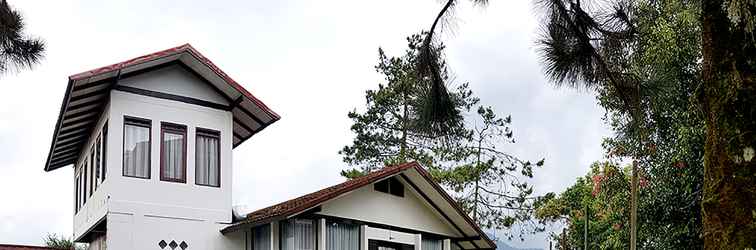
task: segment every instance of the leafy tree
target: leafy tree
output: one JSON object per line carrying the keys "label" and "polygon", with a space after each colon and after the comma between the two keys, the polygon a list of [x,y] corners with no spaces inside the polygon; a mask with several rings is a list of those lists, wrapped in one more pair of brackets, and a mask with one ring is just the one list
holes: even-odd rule
{"label": "leafy tree", "polygon": [[[351,145],[345,146],[339,153],[343,155],[344,162],[360,168],[341,172],[343,176],[354,177],[371,171],[380,166],[402,162],[417,161],[427,166],[432,166],[435,160],[440,160],[432,152],[444,146],[451,145],[469,133],[461,122],[440,133],[429,133],[418,126],[418,109],[422,104],[418,101],[423,93],[421,85],[415,83],[424,80],[416,77],[414,66],[418,54],[417,50],[422,40],[422,35],[413,35],[407,38],[408,48],[401,57],[389,57],[379,48],[379,62],[375,70],[384,76],[385,84],[379,84],[378,89],[366,91],[366,110],[362,113],[355,111],[349,112],[348,116],[354,123],[350,128],[356,135]],[[473,97],[466,83],[460,85],[452,95],[458,108],[468,110],[479,102],[478,98]],[[440,65],[445,68],[443,78],[448,78],[444,64]],[[440,54],[443,46],[436,48]]]}
{"label": "leafy tree", "polygon": [[[700,6],[701,48],[701,82],[694,87],[696,104],[704,117],[706,138],[704,161],[704,198],[702,203],[705,245],[711,249],[738,248],[756,245],[756,186],[752,185],[756,180],[756,170],[754,157],[756,117],[756,63],[752,60],[756,50],[756,4],[751,0],[709,0],[686,2],[682,4]],[[644,84],[654,83],[643,78],[644,72],[629,72],[626,62],[635,55],[638,36],[633,15],[643,15],[643,12],[627,12],[635,6],[633,1],[621,1],[593,5],[577,0],[546,0],[541,2],[547,16],[545,20],[546,33],[544,54],[548,73],[557,82],[567,81],[575,86],[592,88],[598,85],[603,90],[621,97],[621,103],[633,118],[635,126],[641,130],[644,91],[655,91]],[[454,119],[456,112],[447,112],[454,107],[443,102],[445,94],[428,95],[434,98],[425,118],[437,123]],[[438,92],[444,91],[442,78],[435,76],[440,72],[434,65],[436,55],[427,49],[418,66],[420,74],[434,79],[432,87]],[[434,31],[439,21],[450,14],[457,0],[448,0],[434,21],[430,33],[424,44],[426,49],[432,47]],[[640,3],[655,6],[666,5],[667,1],[640,1]],[[645,147],[644,141],[647,137],[640,133],[638,146]],[[637,155],[635,159],[646,165],[644,155]],[[474,3],[488,3],[484,0],[473,0]],[[592,11],[585,11],[586,6],[593,6]]]}
{"label": "leafy tree", "polygon": [[754,28],[756,24],[756,3],[750,0],[710,0],[701,2],[702,54],[702,83],[697,88],[696,97],[706,125],[706,136],[704,162],[703,220],[704,226],[704,244],[707,249],[740,249],[756,246],[756,175],[756,159],[754,159],[754,149],[756,145],[756,66],[756,36]]}
{"label": "leafy tree", "polygon": [[518,228],[504,232],[507,238],[511,239],[516,236],[523,240],[523,234],[545,230],[542,226],[535,224],[532,220],[533,206],[541,197],[533,196],[533,187],[528,182],[533,176],[534,168],[543,166],[544,160],[533,163],[521,159],[498,148],[505,143],[514,143],[513,133],[510,127],[511,117],[502,118],[496,115],[492,108],[480,106],[478,110],[477,125],[470,125],[471,129],[469,134],[462,143],[438,153],[454,155],[447,158],[448,162],[432,169],[432,174],[439,182],[452,190],[456,199],[462,206],[480,226],[490,229],[511,229],[518,223]]}
{"label": "leafy tree", "polygon": [[[635,52],[626,66],[638,79],[656,87],[655,94],[642,96],[642,130],[636,128],[623,110],[616,104],[622,100],[604,91],[599,91],[599,102],[607,111],[607,124],[614,130],[614,136],[603,141],[609,158],[642,156],[640,175],[647,180],[648,188],[641,191],[639,203],[638,244],[643,248],[672,249],[683,249],[698,248],[703,244],[700,206],[703,186],[704,122],[701,116],[697,113],[695,100],[691,98],[700,82],[700,6],[682,3],[678,1],[636,1],[631,8],[635,15],[636,29],[639,37],[633,48]],[[646,133],[645,146],[639,141],[640,133]],[[665,234],[658,234],[658,228],[665,228]]]}
{"label": "leafy tree", "polygon": [[[374,170],[383,165],[416,160],[428,168],[435,179],[452,191],[456,199],[471,216],[483,227],[494,229],[512,228],[518,222],[531,223],[532,206],[539,198],[532,196],[533,188],[527,182],[533,175],[533,168],[543,166],[543,160],[533,163],[522,160],[497,148],[506,143],[514,143],[513,134],[509,126],[511,117],[498,117],[491,107],[479,107],[476,115],[470,120],[462,120],[443,131],[428,131],[420,121],[426,85],[417,83],[430,80],[418,77],[415,66],[423,39],[422,35],[414,35],[408,38],[408,50],[400,57],[389,57],[379,49],[379,62],[375,70],[384,75],[386,84],[379,84],[378,90],[370,90],[366,93],[367,107],[364,112],[351,111],[348,116],[355,122],[351,129],[356,135],[351,145],[345,146],[340,152],[345,162],[359,168],[342,171],[342,175],[352,178]],[[468,88],[467,84],[461,84],[451,95],[457,108],[468,113],[479,101]],[[530,225],[522,224],[518,232],[521,237],[524,232],[543,229]],[[444,68],[443,78],[449,78],[442,60],[439,65]],[[437,53],[442,53],[443,46],[437,46]],[[507,232],[509,238],[516,234]]]}
{"label": "leafy tree", "polygon": [[0,73],[4,73],[13,70],[30,68],[41,60],[45,49],[45,45],[43,41],[39,39],[30,37],[23,32],[24,26],[23,18],[18,11],[10,7],[6,0],[0,0]]}
{"label": "leafy tree", "polygon": [[629,202],[630,182],[629,176],[631,168],[618,168],[615,163],[605,162],[598,162],[591,165],[591,171],[583,177],[578,178],[574,184],[557,196],[549,194],[536,206],[535,217],[542,223],[562,223],[566,225],[565,235],[551,235],[560,242],[563,238],[561,249],[583,248],[585,242],[586,215],[588,226],[588,249],[624,249],[628,248],[629,231],[627,223],[629,216],[629,208],[625,205]]}
{"label": "leafy tree", "polygon": [[73,250],[83,250],[87,248],[80,244],[78,245],[68,238],[54,234],[48,234],[44,240],[47,247],[58,249]]}

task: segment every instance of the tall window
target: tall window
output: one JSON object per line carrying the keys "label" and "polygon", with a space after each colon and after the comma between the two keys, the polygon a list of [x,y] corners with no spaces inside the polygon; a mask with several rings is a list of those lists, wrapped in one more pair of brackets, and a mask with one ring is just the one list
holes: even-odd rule
{"label": "tall window", "polygon": [[102,135],[102,178],[103,182],[106,178],[107,168],[107,146],[108,136],[107,138],[108,130],[108,122],[105,122],[104,126],[103,124]]}
{"label": "tall window", "polygon": [[197,128],[196,134],[195,161],[195,181],[197,185],[203,185],[216,187],[220,187],[220,132],[205,129]]}
{"label": "tall window", "polygon": [[95,156],[95,146],[93,145],[90,150],[90,157],[89,159],[90,163],[90,167],[92,171],[91,180],[90,178],[91,186],[93,187],[90,193],[90,196],[97,188],[97,182],[99,178],[99,169],[95,166],[97,162],[96,163]]}
{"label": "tall window", "polygon": [[252,229],[253,233],[253,250],[270,250],[271,248],[270,223],[262,226],[256,227]]}
{"label": "tall window", "polygon": [[161,166],[160,177],[162,181],[182,182],[186,182],[186,126],[168,123],[161,123]]}
{"label": "tall window", "polygon": [[150,133],[151,129],[151,121],[143,119],[126,117],[124,121],[123,173],[124,176],[143,178],[150,178],[150,151],[151,137]]}
{"label": "tall window", "polygon": [[101,137],[98,136],[96,140],[95,149],[95,159],[96,177],[97,175],[96,181],[98,188],[102,181],[102,175],[101,165]]}
{"label": "tall window", "polygon": [[86,203],[87,197],[86,193],[87,195],[88,186],[87,188],[88,166],[88,160],[85,159],[84,163],[82,164],[81,171],[84,172],[84,176],[82,182],[83,192],[82,196],[83,194],[82,206]]}
{"label": "tall window", "polygon": [[282,223],[283,229],[282,227],[281,248],[283,250],[315,250],[315,226],[313,220],[303,219],[293,219]]}
{"label": "tall window", "polygon": [[350,224],[333,222],[326,222],[326,250],[355,250],[360,248],[360,239],[359,226],[354,224]]}
{"label": "tall window", "polygon": [[76,213],[78,212],[79,204],[79,176],[77,172],[75,175],[75,212]]}

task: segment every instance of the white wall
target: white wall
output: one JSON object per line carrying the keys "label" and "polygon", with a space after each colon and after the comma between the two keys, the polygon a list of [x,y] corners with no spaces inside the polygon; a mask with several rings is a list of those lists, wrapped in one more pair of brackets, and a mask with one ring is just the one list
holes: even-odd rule
{"label": "white wall", "polygon": [[[158,245],[162,239],[167,243],[174,241],[179,245],[182,241],[187,243],[190,249],[210,250],[217,249],[232,249],[241,250],[245,249],[244,230],[225,235],[220,234],[220,230],[228,225],[215,223],[210,221],[204,221],[150,217],[143,214],[133,214],[111,213],[108,217],[108,230],[107,243],[108,250],[153,249],[161,249]],[[171,249],[169,246],[164,249]]]}
{"label": "white wall", "polygon": [[404,197],[400,197],[385,193],[379,192],[373,190],[373,184],[363,187],[322,205],[319,214],[327,215],[395,226],[425,232],[456,237],[460,236],[445,221],[442,217],[413,192],[409,190],[409,185],[405,183],[405,188]]}
{"label": "white wall", "polygon": [[[98,185],[94,193],[90,197],[87,190],[87,197],[86,201],[75,215],[74,213],[73,224],[74,239],[76,239],[104,217],[107,211],[108,182],[109,177],[113,176],[109,168],[105,174],[107,175],[104,182]],[[101,132],[105,122],[109,120],[109,103],[104,109],[105,111],[101,115],[85,146],[83,146],[75,167],[73,182],[76,182],[76,176],[79,172],[84,171],[83,167],[86,166],[85,160],[89,159],[90,153],[92,148],[95,144],[97,137]],[[89,167],[87,178],[83,185],[87,185],[89,190],[90,181],[93,168]],[[77,202],[75,184],[73,193],[74,197],[73,202]],[[109,148],[108,138],[101,138],[104,143],[108,143]],[[107,137],[113,137],[109,133]],[[81,174],[81,179],[85,176]],[[110,152],[105,153],[110,155]]]}
{"label": "white wall", "polygon": [[[243,231],[223,236],[219,231],[229,225],[232,219],[232,113],[226,111],[174,101],[150,97],[114,90],[111,94],[108,144],[107,238],[108,249],[160,249],[157,244],[160,240],[181,242],[186,241],[191,249],[244,249],[244,238]],[[187,96],[217,103],[225,103],[224,99],[180,68],[169,67],[158,71],[122,80],[122,84],[161,92]],[[123,176],[123,127],[124,115],[151,120],[151,153],[150,180]],[[186,183],[160,181],[160,132],[161,122],[169,122],[187,126]],[[220,188],[195,185],[195,132],[197,127],[221,131],[221,178]]]}
{"label": "white wall", "polygon": [[[111,117],[109,134],[118,135],[113,138],[109,152],[108,172],[113,174],[115,178],[109,178],[110,192],[110,211],[121,213],[138,213],[155,216],[196,219],[226,223],[231,222],[232,212],[231,169],[232,155],[232,117],[230,112],[167,100],[149,97],[117,91],[112,91],[111,96]],[[152,120],[151,135],[151,179],[145,179],[122,176],[123,124],[124,116],[130,116]],[[160,122],[168,122],[187,125],[186,183],[160,181]],[[197,127],[221,131],[221,184],[219,188],[195,185],[195,132]]]}

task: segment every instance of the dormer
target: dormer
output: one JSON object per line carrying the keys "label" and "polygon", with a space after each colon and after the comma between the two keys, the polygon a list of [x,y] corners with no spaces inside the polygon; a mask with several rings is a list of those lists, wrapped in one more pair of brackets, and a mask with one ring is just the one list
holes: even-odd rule
{"label": "dormer", "polygon": [[[135,219],[162,218],[171,224],[186,220],[211,223],[230,223],[232,219],[231,203],[232,149],[281,118],[191,46],[187,44],[70,76],[44,170],[50,171],[70,165],[74,166],[74,236],[77,241],[94,242],[108,230],[132,230],[130,225],[138,225]],[[119,241],[118,237],[108,241]]]}

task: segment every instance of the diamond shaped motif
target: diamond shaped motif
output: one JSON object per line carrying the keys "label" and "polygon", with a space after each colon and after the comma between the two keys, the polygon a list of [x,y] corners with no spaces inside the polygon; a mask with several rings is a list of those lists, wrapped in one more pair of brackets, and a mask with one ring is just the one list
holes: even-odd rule
{"label": "diamond shaped motif", "polygon": [[188,248],[188,244],[186,242],[182,241],[179,246],[182,250],[184,250]]}
{"label": "diamond shaped motif", "polygon": [[176,243],[176,242],[172,240],[169,244],[169,247],[170,245],[171,249],[176,249],[174,248],[178,247],[178,243]]}
{"label": "diamond shaped motif", "polygon": [[158,244],[158,246],[162,249],[164,249],[168,244],[163,240],[161,240]]}

